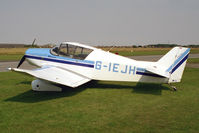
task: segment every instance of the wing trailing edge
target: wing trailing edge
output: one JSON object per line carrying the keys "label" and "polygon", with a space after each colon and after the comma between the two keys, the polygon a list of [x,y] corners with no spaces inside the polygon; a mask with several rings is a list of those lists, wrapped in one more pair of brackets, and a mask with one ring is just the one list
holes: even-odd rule
{"label": "wing trailing edge", "polygon": [[68,70],[59,68],[57,67],[49,66],[51,67],[45,67],[32,70],[22,69],[14,68],[10,68],[8,69],[14,71],[19,72],[26,73],[35,77],[39,79],[41,79],[58,84],[59,84],[75,88],[85,83],[90,81],[91,79]]}

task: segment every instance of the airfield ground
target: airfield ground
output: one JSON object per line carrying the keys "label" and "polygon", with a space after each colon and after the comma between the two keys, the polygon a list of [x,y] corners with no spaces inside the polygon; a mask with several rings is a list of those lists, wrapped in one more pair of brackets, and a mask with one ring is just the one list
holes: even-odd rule
{"label": "airfield ground", "polygon": [[[171,48],[114,48],[110,50],[111,49],[109,48],[104,48],[102,49],[107,51],[109,50],[111,51],[109,52],[118,53],[119,55],[126,56],[134,56],[151,55],[163,55],[167,53]],[[0,61],[17,61],[21,59],[21,58],[24,54],[27,48],[0,48]],[[190,54],[199,54],[199,48],[192,48]]]}
{"label": "airfield ground", "polygon": [[194,133],[198,133],[199,129],[199,96],[199,84],[198,80],[199,70],[198,68],[186,68],[183,78],[182,83],[175,84],[179,90],[175,93],[168,85],[146,84],[141,84],[121,82],[109,82],[95,81],[75,89],[66,88],[64,92],[59,93],[49,92],[33,92],[30,85],[33,78],[29,76],[13,72],[0,72],[0,131],[4,133],[11,132],[52,132],[85,132],[108,132],[106,133],[115,132],[148,132],[178,132],[185,133],[189,132]]}
{"label": "airfield ground", "polygon": [[[0,72],[4,72],[8,71],[8,68],[14,68],[18,65],[19,61],[0,61]],[[148,55],[146,56],[130,56],[127,58],[131,58],[136,60],[151,61],[156,61],[160,59],[163,55]],[[193,68],[199,68],[199,54],[190,54],[189,57],[188,61],[187,66]],[[35,69],[36,67],[32,65],[29,64],[29,63],[25,61],[20,67],[20,68],[25,69]]]}
{"label": "airfield ground", "polygon": [[[194,68],[186,67],[181,83],[173,84],[179,89],[175,93],[168,85],[148,84],[139,84],[127,82],[114,82],[94,81],[75,89],[65,88],[64,92],[59,93],[51,92],[35,92],[31,90],[31,82],[34,78],[29,76],[13,72],[0,72],[0,132],[6,133],[15,132],[29,133],[34,132],[60,132],[81,132],[85,133],[90,132],[94,133],[101,132],[109,133],[114,132],[137,132],[141,133],[156,132],[161,132],[165,133],[176,132],[185,133],[189,132],[194,133],[198,133],[199,129],[199,83],[199,68]],[[198,65],[199,60],[197,57],[188,61]]]}

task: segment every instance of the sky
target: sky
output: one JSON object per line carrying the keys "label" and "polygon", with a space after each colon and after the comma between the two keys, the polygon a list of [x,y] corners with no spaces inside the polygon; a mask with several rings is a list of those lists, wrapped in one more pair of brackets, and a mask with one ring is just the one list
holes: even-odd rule
{"label": "sky", "polygon": [[199,0],[0,0],[0,43],[16,43],[31,44],[34,38],[36,38],[36,44],[47,44],[51,43],[56,44],[66,41],[85,43],[91,45],[141,45],[163,43],[178,44],[182,45],[193,44],[199,44]]}

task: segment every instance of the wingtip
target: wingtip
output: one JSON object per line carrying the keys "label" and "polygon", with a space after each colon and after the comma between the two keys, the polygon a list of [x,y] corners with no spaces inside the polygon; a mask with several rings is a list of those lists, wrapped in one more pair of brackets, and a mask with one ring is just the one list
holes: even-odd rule
{"label": "wingtip", "polygon": [[12,71],[12,68],[7,68],[7,70]]}
{"label": "wingtip", "polygon": [[7,68],[8,71],[15,71],[17,69],[15,68]]}

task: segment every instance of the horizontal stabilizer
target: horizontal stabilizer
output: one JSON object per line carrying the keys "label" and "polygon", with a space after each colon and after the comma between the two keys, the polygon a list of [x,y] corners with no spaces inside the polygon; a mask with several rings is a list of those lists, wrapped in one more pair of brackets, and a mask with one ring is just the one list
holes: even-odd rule
{"label": "horizontal stabilizer", "polygon": [[171,77],[170,76],[169,72],[166,72],[166,68],[163,67],[159,65],[155,65],[151,66],[150,65],[147,69],[146,67],[146,70],[154,74],[156,74],[163,77],[167,78]]}

